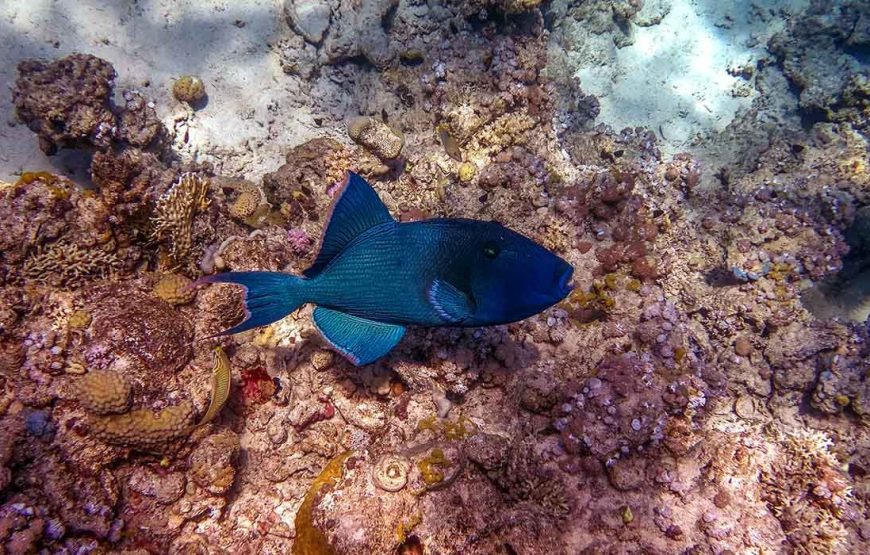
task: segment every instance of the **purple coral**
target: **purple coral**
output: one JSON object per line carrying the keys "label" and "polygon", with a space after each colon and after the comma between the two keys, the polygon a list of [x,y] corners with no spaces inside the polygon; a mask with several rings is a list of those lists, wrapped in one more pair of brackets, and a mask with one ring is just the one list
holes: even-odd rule
{"label": "purple coral", "polygon": [[292,250],[297,256],[302,256],[308,253],[312,246],[313,242],[309,235],[302,228],[295,228],[290,230],[289,229],[287,236]]}

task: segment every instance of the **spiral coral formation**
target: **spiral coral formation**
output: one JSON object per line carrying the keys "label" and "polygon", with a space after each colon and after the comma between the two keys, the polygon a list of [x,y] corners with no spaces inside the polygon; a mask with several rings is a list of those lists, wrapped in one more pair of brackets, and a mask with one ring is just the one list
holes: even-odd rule
{"label": "spiral coral formation", "polygon": [[379,488],[389,492],[394,492],[399,491],[404,488],[408,480],[408,473],[410,469],[410,463],[405,459],[396,455],[384,455],[377,461],[372,470],[372,478],[374,482]]}

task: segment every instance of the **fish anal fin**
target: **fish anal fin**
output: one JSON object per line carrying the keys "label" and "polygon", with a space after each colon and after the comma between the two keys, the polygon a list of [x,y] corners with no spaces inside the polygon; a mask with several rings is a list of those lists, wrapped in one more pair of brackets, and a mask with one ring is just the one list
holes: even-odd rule
{"label": "fish anal fin", "polygon": [[387,354],[403,337],[405,330],[403,326],[378,322],[362,318],[322,307],[316,307],[313,314],[314,323],[326,341],[356,366],[370,363]]}

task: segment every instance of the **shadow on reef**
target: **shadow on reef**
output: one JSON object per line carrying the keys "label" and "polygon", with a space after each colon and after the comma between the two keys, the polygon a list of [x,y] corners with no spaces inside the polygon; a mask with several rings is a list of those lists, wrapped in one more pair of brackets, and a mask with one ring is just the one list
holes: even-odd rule
{"label": "shadow on reef", "polygon": [[849,252],[843,259],[843,267],[837,274],[805,290],[802,295],[802,300],[809,310],[818,318],[838,317],[864,324],[870,316],[870,206],[864,206],[856,211],[852,225],[845,231],[845,239],[850,248]]}

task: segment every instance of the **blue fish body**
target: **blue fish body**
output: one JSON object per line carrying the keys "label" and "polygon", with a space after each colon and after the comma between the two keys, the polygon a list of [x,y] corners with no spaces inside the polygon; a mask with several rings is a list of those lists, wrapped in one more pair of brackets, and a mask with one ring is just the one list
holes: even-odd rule
{"label": "blue fish body", "polygon": [[473,327],[503,324],[525,319],[563,300],[571,290],[570,281],[573,269],[566,261],[529,239],[497,223],[466,219],[440,219],[403,223],[394,220],[373,189],[361,177],[351,172],[335,201],[317,259],[302,277],[278,272],[230,272],[207,277],[201,281],[235,283],[246,287],[246,320],[223,333],[236,333],[274,322],[306,303],[315,304],[314,323],[327,341],[356,365],[365,364],[383,356],[400,341],[407,325]]}

